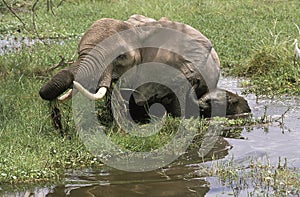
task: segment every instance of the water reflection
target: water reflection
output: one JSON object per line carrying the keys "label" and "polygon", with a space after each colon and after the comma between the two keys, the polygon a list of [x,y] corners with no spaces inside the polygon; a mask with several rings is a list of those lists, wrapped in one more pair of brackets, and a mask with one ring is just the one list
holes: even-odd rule
{"label": "water reflection", "polygon": [[[205,175],[201,176],[194,176],[198,168],[195,164],[201,162],[201,158],[199,158],[196,150],[194,149],[185,154],[174,163],[172,165],[156,171],[134,173],[114,170],[107,167],[98,171],[96,170],[81,172],[76,171],[68,172],[66,175],[66,180],[69,184],[58,186],[47,196],[57,196],[67,194],[74,197],[81,196],[115,196],[113,197],[122,196],[204,196],[209,190],[209,183],[205,179]],[[224,158],[228,153],[228,142],[224,138],[220,138],[215,145],[214,149],[209,154],[207,158],[211,157],[213,155],[220,158]]]}
{"label": "water reflection", "polygon": [[106,166],[100,169],[94,170],[89,169],[81,170],[67,171],[65,175],[65,184],[42,189],[38,188],[28,191],[13,193],[4,192],[3,196],[19,196],[17,197],[30,196],[49,196],[58,197],[67,195],[76,197],[83,196],[111,196],[113,197],[124,196],[204,196],[210,189],[210,184],[206,179],[206,174],[200,174],[196,172],[199,168],[198,164],[205,160],[209,160],[212,156],[215,158],[223,158],[227,155],[231,147],[227,141],[224,138],[220,137],[213,148],[205,158],[199,158],[197,151],[197,149],[190,150],[182,156],[174,163],[159,170],[147,172],[137,172],[137,173],[115,170]]}
{"label": "water reflection", "polygon": [[[100,181],[99,180],[99,184],[83,185],[85,184],[73,184],[58,186],[50,193],[46,196],[62,196],[67,195],[76,197],[79,196],[111,196],[115,197],[120,196],[192,196],[189,194],[195,194],[203,196],[208,192],[209,188],[207,187],[208,183],[203,179],[184,179],[179,175],[182,174],[182,169],[178,169],[179,172],[175,172],[174,169],[173,172],[149,173],[136,173],[112,175],[106,179],[113,179],[106,182]],[[82,180],[86,177],[81,177]]]}

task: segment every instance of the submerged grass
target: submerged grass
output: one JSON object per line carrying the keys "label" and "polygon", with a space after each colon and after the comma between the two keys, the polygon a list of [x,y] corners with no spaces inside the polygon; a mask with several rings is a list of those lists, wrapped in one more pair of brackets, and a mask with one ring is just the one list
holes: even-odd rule
{"label": "submerged grass", "polygon": [[[172,1],[162,0],[144,1],[136,0],[90,1],[63,1],[61,5],[52,7],[53,15],[44,2],[38,2],[33,13],[32,8],[35,1],[7,1],[21,20],[16,19],[1,1],[0,6],[0,40],[7,36],[22,37],[27,37],[44,41],[44,43],[37,42],[31,46],[23,46],[14,52],[7,52],[0,56],[0,145],[0,183],[8,183],[46,181],[60,179],[63,175],[63,170],[67,168],[76,168],[102,165],[86,149],[77,135],[72,115],[71,101],[61,105],[63,116],[63,126],[67,136],[63,137],[52,128],[47,102],[41,100],[38,95],[38,90],[50,77],[55,72],[48,72],[49,68],[61,60],[61,56],[67,60],[72,60],[80,36],[95,20],[105,17],[110,17],[125,20],[131,15],[137,13],[158,19],[163,16],[191,25],[205,34],[213,43],[220,57],[223,71],[227,74],[246,77],[250,78],[250,91],[260,94],[299,94],[299,75],[300,65],[293,65],[293,52],[292,41],[299,36],[294,24],[298,22],[300,10],[300,4],[299,0],[289,1],[224,1],[220,0],[214,1],[178,0]],[[117,143],[124,147],[136,151],[151,150],[166,142],[172,133],[168,131],[152,137],[148,140],[129,137],[121,132],[109,132],[111,138]],[[254,123],[240,120],[235,122],[222,119],[230,129],[234,125],[242,126],[233,132],[228,132],[223,135],[238,137],[242,127]],[[53,1],[56,6],[60,1]],[[169,124],[168,129],[174,125]],[[113,127],[111,131],[117,130]]]}
{"label": "submerged grass", "polygon": [[248,196],[298,196],[300,191],[300,178],[299,169],[296,169],[287,167],[287,160],[281,161],[280,157],[277,165],[271,164],[270,161],[260,161],[255,159],[239,164],[233,160],[229,162],[225,163],[213,163],[209,169],[200,169],[200,174],[204,172],[209,174],[209,176],[218,176],[224,186],[231,188],[231,191],[228,191],[228,195],[236,196],[240,196],[242,191],[246,191]]}

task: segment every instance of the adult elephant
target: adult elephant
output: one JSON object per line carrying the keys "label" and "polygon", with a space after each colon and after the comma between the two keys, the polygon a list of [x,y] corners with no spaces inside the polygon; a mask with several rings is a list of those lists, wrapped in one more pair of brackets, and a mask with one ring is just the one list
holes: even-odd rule
{"label": "adult elephant", "polygon": [[[168,76],[176,79],[175,87],[181,87],[180,80],[187,80],[190,85],[188,92],[193,89],[194,95],[194,100],[196,104],[205,103],[205,99],[200,102],[199,99],[216,88],[220,72],[220,64],[219,59],[209,40],[197,30],[187,25],[177,22],[173,22],[164,18],[159,21],[145,17],[138,18],[134,15],[137,20],[132,17],[127,21],[123,21],[106,18],[96,21],[85,33],[79,43],[78,48],[78,59],[71,66],[61,70],[48,82],[40,89],[40,96],[46,100],[54,100],[68,89],[72,89],[58,99],[63,100],[71,97],[77,90],[90,99],[96,100],[104,97],[113,81],[117,80],[127,71],[138,65],[154,62],[167,65],[179,71],[182,75]],[[166,108],[167,112],[174,116],[180,116],[182,112],[180,109],[180,102],[177,98],[175,92],[161,84],[151,82],[134,88],[135,89],[129,98],[131,116],[137,121],[141,121],[148,116],[146,106],[150,106],[155,103],[160,103]],[[226,97],[219,97],[221,103],[227,103]],[[141,79],[148,74],[143,72],[138,74]],[[105,42],[111,38],[114,38],[102,46],[98,44]],[[201,105],[204,106],[203,111],[207,111],[207,105]],[[240,111],[243,112],[248,112],[248,108]],[[231,110],[231,113],[236,113],[236,110]],[[127,32],[126,37],[122,32]],[[205,98],[209,98],[207,94]]]}

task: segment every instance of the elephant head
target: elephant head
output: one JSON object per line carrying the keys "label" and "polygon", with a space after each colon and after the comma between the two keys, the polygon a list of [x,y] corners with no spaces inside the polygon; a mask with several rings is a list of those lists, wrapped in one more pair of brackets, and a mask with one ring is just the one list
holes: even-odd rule
{"label": "elephant head", "polygon": [[[64,100],[71,97],[73,92],[77,93],[73,86],[74,85],[81,91],[89,96],[92,94],[87,94],[87,90],[83,88],[81,84],[74,82],[76,74],[79,72],[84,73],[86,69],[90,71],[87,72],[92,72],[95,67],[87,68],[84,63],[87,59],[91,60],[89,53],[101,42],[113,35],[115,35],[122,31],[132,28],[132,25],[123,21],[113,19],[105,18],[97,21],[93,23],[91,27],[87,30],[81,39],[78,46],[78,59],[70,66],[61,70],[50,79],[45,85],[41,87],[39,93],[42,98],[46,100],[53,100],[55,99],[68,89],[71,88],[71,90],[64,95],[60,97],[60,100]],[[113,74],[121,73],[129,67],[131,67],[139,63],[141,58],[140,55],[139,50],[130,50],[130,46],[127,45],[126,40],[122,40],[120,37],[119,40],[115,40],[115,47],[126,48],[126,52],[116,57],[108,66],[99,64],[98,67],[105,67],[102,75],[99,81],[99,87],[101,87],[98,92],[91,97],[97,98],[101,98],[105,95],[107,86],[109,88],[112,78],[112,70],[117,71]]]}
{"label": "elephant head", "polygon": [[239,115],[250,113],[251,111],[247,101],[242,97],[226,90],[220,89],[217,88],[212,91],[209,92],[204,95],[198,100],[196,101],[199,106],[201,115],[206,118],[214,116],[222,116],[226,115],[227,116],[236,115],[241,114]]}

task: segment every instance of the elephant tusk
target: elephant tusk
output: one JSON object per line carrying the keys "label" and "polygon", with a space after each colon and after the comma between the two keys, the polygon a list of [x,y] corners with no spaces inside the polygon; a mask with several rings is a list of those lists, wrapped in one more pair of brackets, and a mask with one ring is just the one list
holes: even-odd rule
{"label": "elephant tusk", "polygon": [[87,90],[79,83],[75,81],[73,81],[73,84],[76,89],[84,96],[91,100],[98,100],[102,99],[105,95],[107,91],[107,88],[106,87],[102,87],[96,92],[98,93],[93,94],[91,93]]}
{"label": "elephant tusk", "polygon": [[67,92],[63,95],[58,98],[58,100],[62,102],[66,100],[67,100],[72,97],[73,89],[69,89],[71,90],[67,90],[69,91]]}

